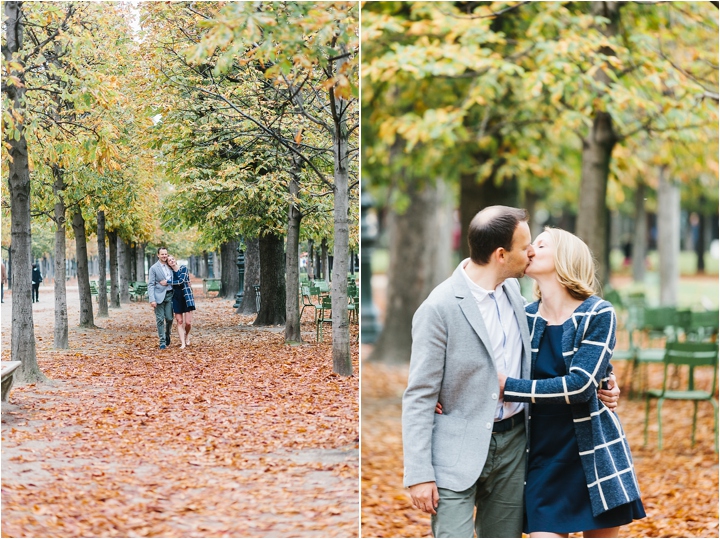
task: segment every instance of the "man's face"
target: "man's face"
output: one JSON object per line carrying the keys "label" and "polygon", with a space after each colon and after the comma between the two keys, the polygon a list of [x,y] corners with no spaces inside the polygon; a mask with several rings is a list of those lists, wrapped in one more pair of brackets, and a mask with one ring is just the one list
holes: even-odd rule
{"label": "man's face", "polygon": [[519,278],[523,276],[531,260],[534,256],[534,250],[531,241],[531,236],[529,227],[526,222],[521,222],[517,225],[513,237],[512,251],[505,251],[506,259],[505,266],[507,278]]}
{"label": "man's face", "polygon": [[158,253],[158,257],[160,261],[162,264],[166,264],[167,262],[168,257],[168,253],[166,249],[161,249]]}

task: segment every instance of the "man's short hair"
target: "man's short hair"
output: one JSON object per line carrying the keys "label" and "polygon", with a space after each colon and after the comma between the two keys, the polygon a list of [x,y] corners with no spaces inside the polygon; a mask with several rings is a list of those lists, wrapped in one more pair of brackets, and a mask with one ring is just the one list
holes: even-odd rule
{"label": "man's short hair", "polygon": [[501,247],[508,251],[512,250],[514,232],[520,222],[527,222],[528,214],[526,210],[506,206],[496,205],[487,207],[477,213],[470,223],[467,239],[470,251],[470,257],[475,264],[484,265],[488,263],[493,252]]}
{"label": "man's short hair", "polygon": [[168,251],[167,247],[163,246],[159,246],[161,247],[158,247],[157,252],[158,256],[161,250],[165,250]]}

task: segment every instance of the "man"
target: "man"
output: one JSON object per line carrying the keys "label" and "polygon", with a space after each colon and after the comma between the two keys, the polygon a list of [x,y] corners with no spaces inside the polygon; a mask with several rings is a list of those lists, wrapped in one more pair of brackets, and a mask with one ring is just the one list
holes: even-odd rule
{"label": "man", "polygon": [[[499,397],[498,372],[517,378],[530,378],[530,340],[518,278],[522,277],[534,254],[525,210],[493,205],[478,213],[471,222],[468,233],[470,257],[461,263],[450,278],[436,288],[415,313],[412,330],[413,340],[408,386],[403,397],[404,484],[409,488],[415,506],[431,515],[432,532],[436,537],[493,537],[522,537],[526,438],[526,404],[504,403]],[[614,405],[619,389],[605,398]],[[442,415],[434,412],[437,402],[442,402]],[[473,523],[473,510],[478,511]]]}
{"label": "man", "polygon": [[160,345],[159,349],[166,349],[170,344],[173,317],[172,306],[172,301],[173,289],[171,285],[163,285],[159,283],[162,281],[167,281],[172,279],[172,270],[167,266],[168,252],[166,247],[159,247],[157,251],[158,261],[150,267],[148,281],[148,297],[150,304],[154,309]]}

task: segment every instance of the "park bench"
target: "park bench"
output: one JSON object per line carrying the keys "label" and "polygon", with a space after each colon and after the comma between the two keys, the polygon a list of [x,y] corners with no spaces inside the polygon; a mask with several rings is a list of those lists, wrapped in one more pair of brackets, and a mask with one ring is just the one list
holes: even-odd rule
{"label": "park bench", "polygon": [[2,368],[1,381],[1,396],[2,402],[6,402],[11,387],[13,383],[13,378],[15,370],[21,365],[21,361],[1,361]]}
{"label": "park bench", "polygon": [[147,298],[148,292],[148,286],[146,282],[138,281],[130,283],[130,301],[140,301]]}
{"label": "park bench", "polygon": [[206,297],[208,297],[210,292],[218,292],[218,296],[221,289],[221,279],[211,279],[205,278],[207,279],[203,279],[203,290]]}

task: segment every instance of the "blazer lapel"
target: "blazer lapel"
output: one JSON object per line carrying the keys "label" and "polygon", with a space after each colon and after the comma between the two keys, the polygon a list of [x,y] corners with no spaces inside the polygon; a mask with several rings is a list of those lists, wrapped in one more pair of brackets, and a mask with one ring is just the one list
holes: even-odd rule
{"label": "blazer lapel", "polygon": [[490,356],[495,361],[492,344],[481,314],[476,302],[470,290],[465,281],[465,277],[460,273],[462,271],[462,264],[454,271],[453,278],[454,281],[453,286],[456,296],[460,300],[459,305],[465,317],[482,342]]}

